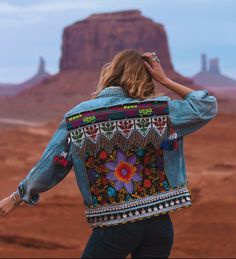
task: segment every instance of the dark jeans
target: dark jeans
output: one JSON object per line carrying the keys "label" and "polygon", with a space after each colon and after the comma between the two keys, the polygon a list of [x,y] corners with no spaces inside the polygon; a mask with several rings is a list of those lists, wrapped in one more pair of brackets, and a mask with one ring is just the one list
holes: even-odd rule
{"label": "dark jeans", "polygon": [[114,226],[104,227],[98,227],[94,228],[92,233],[84,250],[81,258],[125,258],[130,253],[132,258],[168,258],[173,244],[173,226],[169,214],[165,214],[156,216],[135,222],[131,222]]}

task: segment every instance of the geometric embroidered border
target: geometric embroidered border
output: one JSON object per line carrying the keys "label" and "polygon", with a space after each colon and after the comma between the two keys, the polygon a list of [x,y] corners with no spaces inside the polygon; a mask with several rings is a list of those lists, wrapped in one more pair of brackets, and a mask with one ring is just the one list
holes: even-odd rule
{"label": "geometric embroidered border", "polygon": [[104,121],[99,123],[95,123],[69,131],[72,142],[77,146],[81,148],[85,140],[88,139],[95,144],[97,143],[98,137],[102,135],[108,139],[106,140],[111,140],[117,132],[121,133],[127,140],[135,130],[137,132],[143,137],[146,137],[151,129],[157,132],[160,137],[166,131],[167,125],[167,121],[168,115],[163,116],[154,116],[124,119]]}
{"label": "geometric embroidered border", "polygon": [[86,207],[85,213],[89,224],[92,227],[103,226],[116,225],[120,223],[125,223],[129,221],[133,221],[159,214],[169,212],[175,210],[179,208],[191,206],[191,195],[187,187],[185,186],[179,188],[145,197],[129,201],[122,204],[118,204],[98,207],[96,208],[90,208]]}
{"label": "geometric embroidered border", "polygon": [[146,101],[144,102],[136,102],[125,104],[96,108],[86,111],[75,114],[70,115],[66,117],[67,127],[68,131],[93,123],[96,123],[104,121],[121,119],[134,118],[152,116],[169,115],[168,102],[166,101]]}

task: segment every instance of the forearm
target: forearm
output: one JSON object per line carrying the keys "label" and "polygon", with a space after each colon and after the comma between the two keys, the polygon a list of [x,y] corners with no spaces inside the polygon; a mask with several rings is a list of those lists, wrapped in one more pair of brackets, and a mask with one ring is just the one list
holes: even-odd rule
{"label": "forearm", "polygon": [[170,90],[174,92],[183,98],[188,94],[191,92],[195,91],[193,90],[192,89],[182,85],[168,78],[167,78],[162,82],[162,86],[163,85]]}
{"label": "forearm", "polygon": [[52,188],[62,180],[69,172],[73,164],[72,160],[72,156],[70,152],[70,147],[68,144],[68,135],[66,127],[66,122],[64,118],[60,124],[60,125],[49,142],[40,159],[39,160],[26,176],[18,185],[16,192],[21,196],[21,200],[31,205],[35,205],[39,201],[40,193],[45,192]]}

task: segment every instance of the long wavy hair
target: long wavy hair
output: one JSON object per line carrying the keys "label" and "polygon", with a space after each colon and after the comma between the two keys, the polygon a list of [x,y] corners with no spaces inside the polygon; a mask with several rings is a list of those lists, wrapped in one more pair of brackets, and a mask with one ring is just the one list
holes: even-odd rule
{"label": "long wavy hair", "polygon": [[148,61],[146,57],[142,57],[142,54],[137,51],[133,49],[126,49],[119,52],[115,55],[110,63],[107,63],[102,67],[96,91],[92,95],[93,98],[96,98],[99,93],[105,88],[112,86],[118,86],[123,87],[131,98],[144,99],[151,97],[160,95],[157,91],[153,81],[152,76],[144,64],[144,60]]}

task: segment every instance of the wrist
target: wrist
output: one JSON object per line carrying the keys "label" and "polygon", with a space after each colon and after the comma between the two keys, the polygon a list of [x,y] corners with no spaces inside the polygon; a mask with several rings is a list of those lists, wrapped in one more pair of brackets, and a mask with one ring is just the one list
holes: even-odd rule
{"label": "wrist", "polygon": [[13,192],[10,196],[10,197],[13,201],[16,206],[21,205],[23,205],[23,200],[22,202],[21,198],[17,192]]}
{"label": "wrist", "polygon": [[161,80],[158,81],[162,84],[162,85],[166,87],[170,84],[171,81],[172,80],[167,77],[166,77]]}

